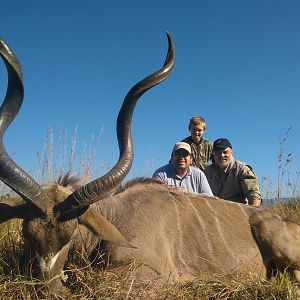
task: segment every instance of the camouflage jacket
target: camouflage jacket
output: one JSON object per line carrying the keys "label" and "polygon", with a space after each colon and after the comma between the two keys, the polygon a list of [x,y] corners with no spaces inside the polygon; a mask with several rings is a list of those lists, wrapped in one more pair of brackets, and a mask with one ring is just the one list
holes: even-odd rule
{"label": "camouflage jacket", "polygon": [[257,199],[261,201],[262,197],[259,191],[259,183],[256,175],[251,166],[249,165],[233,159],[228,168],[226,173],[220,170],[219,166],[214,163],[206,168],[204,172],[210,185],[212,191],[214,195],[220,198],[236,202],[252,204],[253,200]]}
{"label": "camouflage jacket", "polygon": [[202,137],[199,143],[197,143],[193,142],[190,136],[186,138],[181,141],[190,144],[192,152],[193,159],[192,166],[196,166],[197,167],[203,171],[208,165],[209,160],[211,159],[213,143],[208,140],[203,138]]}

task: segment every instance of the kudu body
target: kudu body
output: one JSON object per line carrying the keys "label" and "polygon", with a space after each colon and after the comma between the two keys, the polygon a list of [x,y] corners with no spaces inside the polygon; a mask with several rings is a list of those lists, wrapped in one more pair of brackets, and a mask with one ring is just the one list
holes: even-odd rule
{"label": "kudu body", "polygon": [[265,278],[271,276],[274,270],[292,270],[298,279],[300,267],[300,226],[266,210],[203,195],[194,195],[182,192],[171,187],[154,184],[138,184],[120,193],[95,204],[90,209],[101,212],[101,215],[115,225],[130,244],[137,248],[120,247],[114,243],[109,242],[106,246],[106,251],[110,256],[110,263],[116,263],[125,262],[134,260],[143,264],[138,278],[157,279],[168,282],[191,280],[201,275],[221,274],[225,275],[244,274]]}
{"label": "kudu body", "polygon": [[[215,198],[188,194],[158,183],[136,184],[121,192],[117,191],[131,167],[133,156],[133,147],[131,139],[131,119],[135,104],[144,92],[166,79],[172,70],[175,59],[175,51],[171,40],[168,34],[169,48],[167,58],[163,67],[134,86],[126,96],[118,116],[117,129],[120,157],[116,165],[105,175],[82,187],[73,187],[66,182],[42,187],[11,160],[4,148],[2,139],[5,131],[14,118],[21,106],[23,97],[23,84],[21,68],[15,56],[4,41],[0,39],[0,53],[6,65],[9,77],[7,93],[0,110],[0,178],[20,196],[16,201],[4,200],[0,201],[0,222],[15,218],[23,219],[23,235],[34,250],[39,264],[39,274],[41,278],[50,279],[61,274],[70,246],[79,249],[83,246],[89,253],[102,241],[102,250],[109,255],[109,261],[112,265],[134,261],[142,265],[137,272],[137,279],[158,279],[164,281],[190,280],[199,275],[249,273],[264,277],[271,275],[273,268],[293,270],[297,280],[300,267],[300,227],[264,210]],[[62,288],[60,277],[50,282],[51,290],[58,291]]]}

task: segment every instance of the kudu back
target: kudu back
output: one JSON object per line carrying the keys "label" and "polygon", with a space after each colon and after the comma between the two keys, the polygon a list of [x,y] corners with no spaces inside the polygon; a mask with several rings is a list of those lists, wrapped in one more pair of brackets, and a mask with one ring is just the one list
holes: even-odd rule
{"label": "kudu back", "polygon": [[97,246],[109,256],[109,264],[113,266],[134,261],[141,265],[136,274],[138,280],[156,280],[164,282],[191,280],[200,275],[225,274],[250,274],[261,277],[269,277],[274,269],[291,270],[299,280],[300,258],[299,226],[265,210],[202,195],[193,195],[165,185],[153,179],[138,180],[124,189],[119,188],[131,167],[133,159],[133,146],[131,136],[131,120],[135,105],[142,94],[168,77],[173,68],[175,60],[175,50],[170,36],[167,34],[169,45],[167,56],[163,67],[138,83],[129,91],[124,100],[117,119],[117,132],[120,155],[116,165],[105,175],[81,187],[76,186],[70,176],[63,177],[57,184],[41,186],[14,162],[7,153],[3,144],[3,136],[6,130],[20,109],[23,99],[23,80],[21,67],[16,57],[4,40],[0,38],[0,54],[7,67],[8,77],[8,86],[6,96],[0,110],[0,179],[20,196],[16,199],[5,199],[0,202],[0,223],[15,218],[23,218],[23,236],[34,250],[38,263],[38,277],[50,280],[50,288],[55,292],[61,291],[62,285],[60,278],[70,247],[77,249],[83,248],[90,254]]}

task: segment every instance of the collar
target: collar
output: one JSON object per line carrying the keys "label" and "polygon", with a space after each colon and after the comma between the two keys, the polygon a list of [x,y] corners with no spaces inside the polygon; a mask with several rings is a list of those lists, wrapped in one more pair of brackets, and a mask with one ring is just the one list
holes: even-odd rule
{"label": "collar", "polygon": [[185,177],[181,178],[178,175],[174,167],[171,162],[169,163],[170,167],[170,171],[171,171],[170,173],[171,177],[176,178],[178,178],[182,180],[183,179],[191,175],[191,167],[189,167],[187,173]]}
{"label": "collar", "polygon": [[199,145],[202,143],[203,139],[203,138],[202,136],[198,142],[194,142],[191,136],[190,137],[190,141],[192,144]]}
{"label": "collar", "polygon": [[201,137],[199,141],[194,144],[197,144],[198,145],[202,143],[203,139],[203,137]]}

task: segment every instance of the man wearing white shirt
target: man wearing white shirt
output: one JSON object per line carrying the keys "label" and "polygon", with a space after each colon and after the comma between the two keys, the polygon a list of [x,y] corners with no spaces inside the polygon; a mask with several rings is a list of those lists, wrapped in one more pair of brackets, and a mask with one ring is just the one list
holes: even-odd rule
{"label": "man wearing white shirt", "polygon": [[191,148],[189,144],[184,142],[179,142],[175,144],[173,149],[170,162],[166,165],[156,170],[153,175],[153,178],[157,178],[165,182],[169,185],[183,188],[189,192],[203,194],[210,196],[214,196],[211,190],[205,175],[198,167],[191,166],[192,160],[192,153]]}

